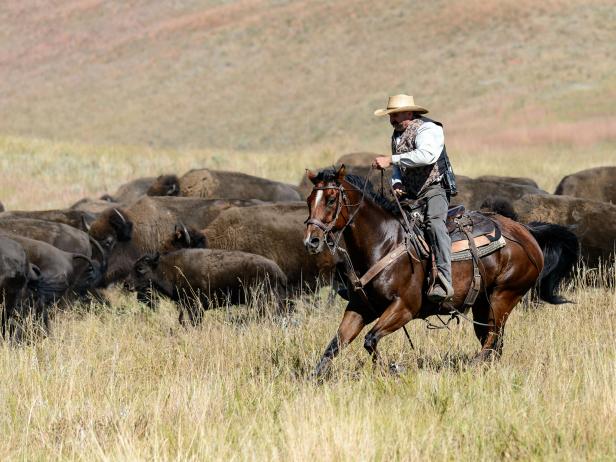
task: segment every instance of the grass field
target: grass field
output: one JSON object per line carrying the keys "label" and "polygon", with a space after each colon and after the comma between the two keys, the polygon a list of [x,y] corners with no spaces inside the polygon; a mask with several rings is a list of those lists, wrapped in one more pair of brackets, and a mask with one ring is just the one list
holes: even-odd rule
{"label": "grass field", "polygon": [[411,350],[400,332],[381,342],[385,356],[409,369],[398,378],[374,371],[359,341],[337,359],[332,377],[320,386],[306,378],[333,332],[343,307],[339,301],[331,307],[322,298],[304,304],[290,317],[255,317],[253,308],[223,308],[207,313],[202,328],[184,329],[177,324],[175,308],[166,303],[156,314],[128,299],[118,299],[111,309],[81,307],[56,316],[50,337],[18,347],[5,342],[0,344],[0,453],[4,459],[155,460],[567,460],[612,460],[616,455],[616,323],[616,294],[613,289],[599,289],[578,284],[576,290],[566,292],[577,304],[557,307],[521,305],[509,320],[503,359],[490,367],[476,368],[467,364],[479,345],[466,322],[450,331],[427,331],[419,320],[408,325],[417,349]]}
{"label": "grass field", "polygon": [[[198,460],[208,459],[341,460],[492,460],[497,459],[610,460],[616,457],[616,342],[615,338],[616,291],[590,283],[616,270],[612,264],[602,275],[593,269],[565,289],[576,305],[533,307],[526,303],[515,309],[508,324],[503,359],[489,368],[473,368],[467,363],[479,346],[468,323],[453,327],[452,331],[428,331],[419,320],[408,325],[418,350],[411,351],[400,332],[381,342],[386,357],[405,366],[407,371],[397,378],[373,370],[359,340],[336,361],[332,378],[319,386],[306,378],[338,324],[343,308],[340,300],[330,307],[323,298],[303,302],[290,317],[256,316],[258,301],[247,307],[226,307],[208,312],[200,329],[182,329],[174,307],[166,301],[156,313],[111,289],[112,307],[76,306],[55,315],[50,336],[21,346],[0,342],[0,455],[3,459]],[[237,169],[287,181],[297,182],[305,166],[331,163],[340,153],[332,150],[279,153],[227,153],[219,151],[157,150],[133,147],[103,147],[6,137],[0,139],[0,196],[9,208],[39,208],[65,206],[85,195],[97,195],[132,177],[200,166]],[[582,152],[573,146],[550,150],[535,147],[497,153],[480,151],[455,159],[459,172],[534,176],[544,188],[551,189],[563,175],[584,167],[611,163],[613,146],[599,143]]]}
{"label": "grass field", "polygon": [[[474,177],[486,174],[531,177],[550,193],[563,176],[590,167],[616,164],[616,69],[614,7],[608,0],[501,0],[436,0],[429,2],[350,0],[185,0],[172,2],[79,0],[8,0],[0,2],[0,200],[8,210],[63,208],[84,197],[97,197],[134,178],[205,167],[239,171],[297,184],[307,167],[327,166],[349,151],[388,151],[390,126],[371,114],[392,93],[409,92],[445,125],[447,145],[456,173]],[[50,335],[17,345],[0,340],[0,459],[5,460],[508,460],[616,460],[616,289],[605,282],[616,277],[614,263],[598,270],[579,269],[576,278],[562,290],[576,304],[538,307],[524,300],[508,321],[502,360],[485,368],[468,364],[480,346],[467,322],[443,331],[427,330],[419,320],[408,325],[417,350],[411,350],[399,331],[379,344],[386,358],[407,368],[398,378],[373,369],[359,339],[336,360],[331,378],[319,385],[306,378],[336,329],[344,308],[341,299],[328,306],[324,290],[299,302],[293,315],[275,316],[257,299],[246,306],[211,309],[200,328],[181,329],[174,305],[164,301],[156,313],[116,289],[108,289],[111,306],[75,305],[54,313]]]}

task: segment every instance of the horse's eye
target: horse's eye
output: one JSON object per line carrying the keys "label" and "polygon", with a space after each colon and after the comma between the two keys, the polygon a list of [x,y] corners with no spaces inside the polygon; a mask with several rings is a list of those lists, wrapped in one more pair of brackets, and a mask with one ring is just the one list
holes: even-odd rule
{"label": "horse's eye", "polygon": [[335,203],[336,199],[333,195],[332,197],[329,197],[327,201],[327,205],[329,206],[333,206]]}

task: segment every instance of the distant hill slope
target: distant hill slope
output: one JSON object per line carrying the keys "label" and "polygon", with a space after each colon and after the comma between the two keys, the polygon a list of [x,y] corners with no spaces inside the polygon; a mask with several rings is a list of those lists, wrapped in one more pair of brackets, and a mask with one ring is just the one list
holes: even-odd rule
{"label": "distant hill slope", "polygon": [[[282,150],[326,143],[368,149],[383,148],[388,131],[384,121],[374,119],[371,111],[383,105],[388,93],[410,92],[444,122],[451,139],[465,146],[554,142],[592,142],[616,138],[616,118],[612,115],[616,95],[614,7],[611,1],[546,0],[539,2],[524,0],[391,1],[245,0],[188,0],[180,2],[77,0],[4,0],[0,6],[0,133],[112,144],[149,144],[155,146]],[[580,140],[575,127],[583,127],[584,137]]]}

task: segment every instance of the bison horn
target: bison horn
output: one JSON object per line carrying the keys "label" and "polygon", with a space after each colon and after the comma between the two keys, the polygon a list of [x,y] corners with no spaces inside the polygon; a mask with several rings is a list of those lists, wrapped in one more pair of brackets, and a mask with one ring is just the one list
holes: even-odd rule
{"label": "bison horn", "polygon": [[127,222],[124,216],[120,213],[118,209],[114,208],[114,212],[118,214],[118,215],[121,219],[124,224],[128,223]]}
{"label": "bison horn", "polygon": [[90,231],[91,226],[87,221],[84,214],[83,216],[82,214],[81,218],[82,224],[85,230],[88,232]]}
{"label": "bison horn", "polygon": [[185,237],[187,245],[188,245],[189,248],[191,246],[191,242],[190,235],[186,227],[183,223],[180,223],[184,232]]}
{"label": "bison horn", "polygon": [[88,257],[82,254],[74,254],[73,257],[73,259],[82,259],[88,262],[90,270],[90,271],[94,270],[94,265],[91,259]]}
{"label": "bison horn", "polygon": [[91,237],[90,236],[90,241],[93,246],[97,249],[101,256],[101,268],[104,268],[106,271],[107,265],[107,257],[105,252],[99,242],[95,239]]}

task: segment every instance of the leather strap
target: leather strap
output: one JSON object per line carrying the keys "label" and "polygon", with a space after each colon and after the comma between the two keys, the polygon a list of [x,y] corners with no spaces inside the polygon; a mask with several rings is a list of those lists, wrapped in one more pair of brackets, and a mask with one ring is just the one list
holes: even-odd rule
{"label": "leather strap", "polygon": [[407,252],[407,248],[404,243],[397,246],[397,247],[382,258],[371,267],[368,270],[358,281],[360,287],[364,287],[375,277],[387,267],[392,264],[401,256]]}
{"label": "leather strap", "polygon": [[474,239],[466,226],[459,224],[459,227],[466,236],[469,242],[469,249],[472,255],[473,267],[473,279],[471,285],[464,302],[464,311],[467,311],[475,302],[480,291],[482,279],[485,280],[485,272],[479,254],[478,250],[475,244]]}

